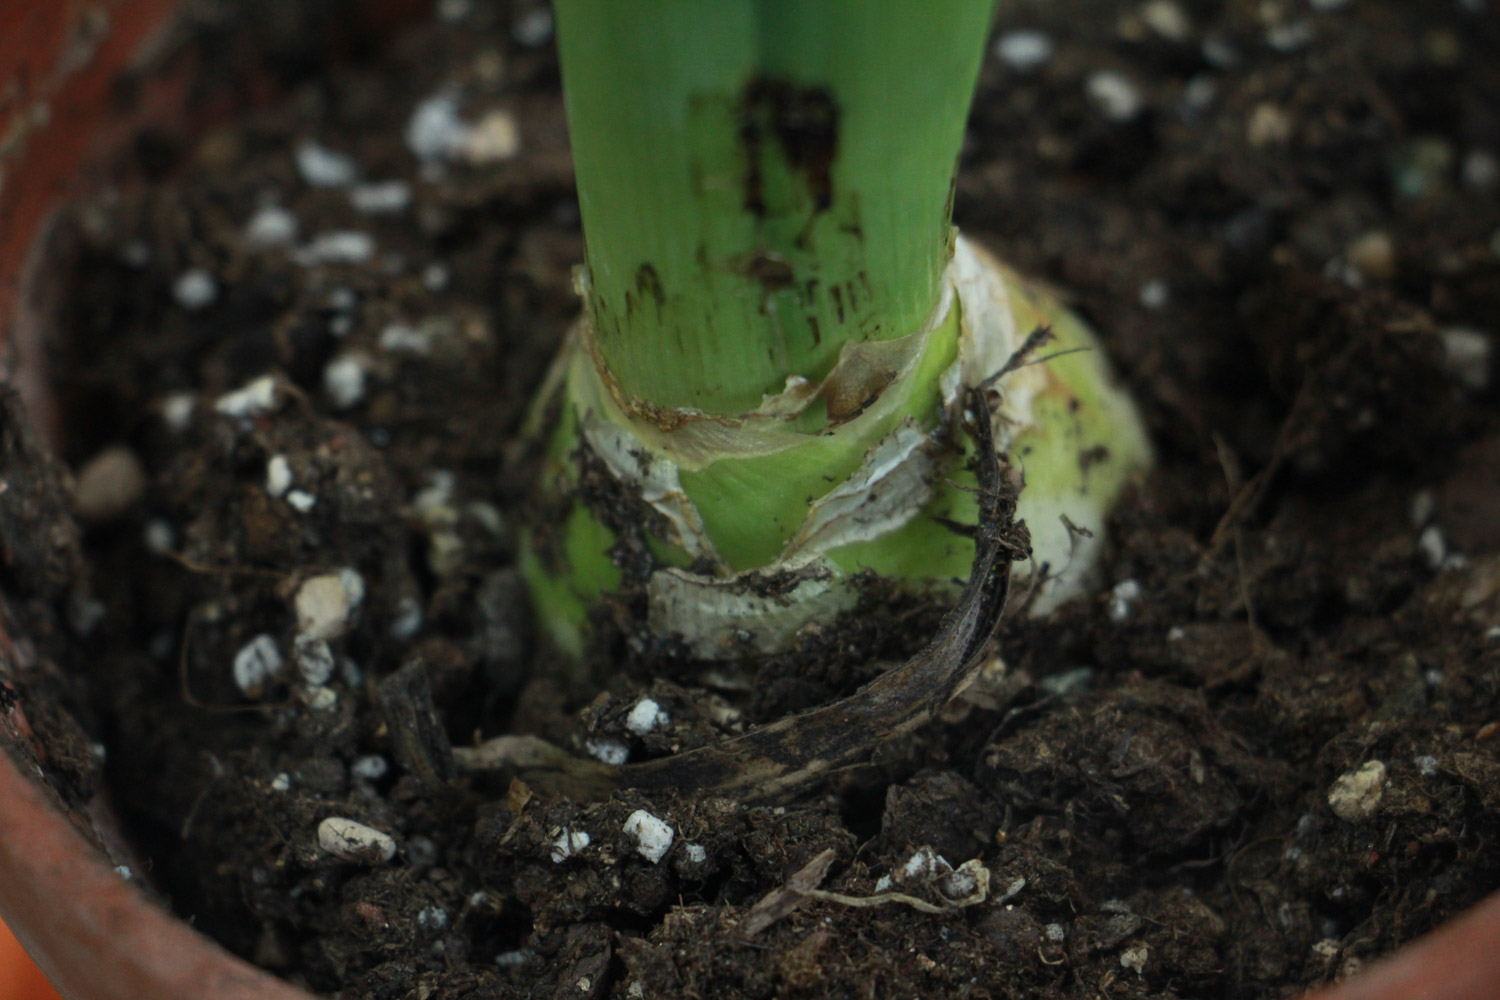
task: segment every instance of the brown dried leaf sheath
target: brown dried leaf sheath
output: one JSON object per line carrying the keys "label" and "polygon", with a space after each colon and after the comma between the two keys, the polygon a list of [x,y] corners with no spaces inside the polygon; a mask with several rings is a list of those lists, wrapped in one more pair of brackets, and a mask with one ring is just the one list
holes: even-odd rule
{"label": "brown dried leaf sheath", "polygon": [[[473,748],[455,748],[458,764],[470,770],[510,769],[519,773],[534,789],[579,799],[600,797],[621,788],[669,789],[730,797],[746,802],[786,799],[807,791],[836,770],[868,757],[876,748],[902,738],[931,721],[973,670],[1004,609],[1012,561],[1027,556],[1030,546],[1024,525],[1014,522],[1016,491],[1003,474],[988,419],[977,419],[968,427],[976,442],[979,514],[971,576],[955,607],[947,614],[934,639],[923,651],[850,696],[787,718],[724,742],[664,758],[617,767],[579,758],[534,737],[506,735]],[[989,414],[983,392],[969,389],[965,400],[968,414]]]}

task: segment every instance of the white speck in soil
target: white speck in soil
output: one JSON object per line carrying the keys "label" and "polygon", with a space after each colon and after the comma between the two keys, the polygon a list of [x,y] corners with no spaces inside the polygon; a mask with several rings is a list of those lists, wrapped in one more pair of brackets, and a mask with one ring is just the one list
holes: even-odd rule
{"label": "white speck in soil", "polygon": [[448,913],[439,906],[433,905],[424,908],[418,912],[417,923],[420,928],[428,930],[440,930],[447,926],[448,920]]}
{"label": "white speck in soil", "polygon": [[1091,686],[1095,671],[1091,666],[1082,666],[1045,676],[1038,680],[1038,687],[1048,695],[1059,696],[1085,691]]}
{"label": "white speck in soil", "polygon": [[1342,820],[1353,823],[1369,818],[1379,807],[1385,792],[1387,769],[1383,761],[1373,760],[1339,776],[1333,783],[1327,795],[1327,800],[1333,812]]}
{"label": "white speck in soil", "polygon": [[1426,565],[1431,569],[1435,570],[1441,567],[1447,554],[1447,545],[1441,529],[1437,525],[1432,524],[1423,529],[1418,538],[1418,548]]}
{"label": "white speck in soil", "polygon": [[498,953],[494,959],[494,963],[501,968],[515,968],[525,964],[537,956],[535,952],[527,949],[519,949]]}
{"label": "white speck in soil", "polygon": [[381,350],[391,353],[402,353],[422,357],[428,356],[431,349],[430,335],[407,324],[398,322],[389,324],[381,330],[378,340],[378,345]]}
{"label": "white speck in soil", "polygon": [[1316,36],[1314,24],[1310,21],[1304,19],[1272,25],[1266,29],[1265,40],[1268,47],[1279,54],[1291,54],[1303,48],[1312,42]]}
{"label": "white speck in soil", "polygon": [[358,608],[363,602],[366,591],[364,577],[354,567],[342,567],[336,573],[348,596],[348,601],[351,611]]}
{"label": "white speck in soil", "polygon": [[446,90],[427,97],[417,105],[408,121],[405,134],[407,144],[412,153],[423,161],[434,162],[457,154],[468,140],[469,128],[460,118],[458,95],[452,91]]}
{"label": "white speck in soil", "polygon": [[342,860],[371,864],[388,862],[395,856],[397,844],[390,835],[352,819],[341,817],[328,817],[320,823],[317,830],[318,842],[321,849],[331,855]]}
{"label": "white speck in soil", "polygon": [[435,262],[427,265],[422,271],[421,278],[423,285],[429,292],[436,293],[444,291],[449,285],[451,278],[451,270],[444,264]]}
{"label": "white speck in soil", "polygon": [[634,705],[625,720],[626,729],[637,736],[644,736],[660,726],[668,725],[670,718],[654,699],[643,698]]}
{"label": "white speck in soil", "polygon": [[1431,777],[1436,775],[1439,770],[1439,763],[1436,757],[1431,755],[1421,755],[1414,758],[1413,762],[1418,768],[1420,774],[1425,777]]}
{"label": "white speck in soil", "polygon": [[293,474],[289,461],[284,454],[275,454],[267,461],[265,487],[267,494],[274,498],[281,498],[293,484]]}
{"label": "white speck in soil", "polygon": [[535,6],[524,12],[513,22],[511,34],[513,39],[523,47],[536,48],[546,44],[551,40],[554,28],[552,12],[547,6]]}
{"label": "white speck in soil", "polygon": [[143,542],[148,551],[158,555],[170,553],[175,550],[176,542],[176,531],[170,522],[161,518],[154,518],[146,522],[143,531]]}
{"label": "white speck in soil", "polygon": [[1134,603],[1140,598],[1142,591],[1139,582],[1133,579],[1128,579],[1118,583],[1111,591],[1107,612],[1110,620],[1116,623],[1122,623],[1130,618]]}
{"label": "white speck in soil", "polygon": [[418,599],[412,595],[403,595],[397,602],[396,612],[389,627],[391,637],[399,641],[408,641],[416,636],[422,629],[424,622],[423,609]]}
{"label": "white speck in soil", "polygon": [[317,712],[324,712],[331,711],[337,707],[338,699],[337,692],[328,687],[319,686],[308,688],[304,695],[305,703],[310,710]]}
{"label": "white speck in soil", "polygon": [[586,831],[574,830],[564,827],[552,844],[551,859],[554,863],[561,863],[588,847],[591,842],[591,837]]}
{"label": "white speck in soil", "polygon": [[590,756],[603,763],[613,766],[623,765],[629,757],[629,748],[619,741],[610,739],[591,739],[585,742],[585,747]]}
{"label": "white speck in soil", "polygon": [[173,284],[172,295],[178,305],[184,309],[194,311],[205,309],[217,300],[219,291],[218,283],[213,274],[203,268],[192,268],[182,273]]}
{"label": "white speck in soil", "polygon": [[388,180],[361,184],[354,187],[349,192],[350,204],[360,212],[372,215],[383,215],[400,213],[410,205],[412,198],[410,183],[402,180]]}
{"label": "white speck in soil", "polygon": [[1090,100],[1105,118],[1114,122],[1125,122],[1136,118],[1143,109],[1143,102],[1137,87],[1123,74],[1113,70],[1099,70],[1090,75],[1085,84],[1086,93]]}
{"label": "white speck in soil", "polygon": [[1149,948],[1145,945],[1136,945],[1122,950],[1119,959],[1120,965],[1124,968],[1132,970],[1138,975],[1143,975],[1149,956]]}
{"label": "white speck in soil", "polygon": [[298,171],[304,182],[313,187],[322,188],[343,187],[354,183],[358,177],[358,169],[354,161],[348,156],[330,149],[316,142],[308,141],[299,145],[295,152],[295,160]]}
{"label": "white speck in soil", "polygon": [[317,234],[306,246],[297,250],[294,257],[301,266],[310,267],[320,264],[355,265],[367,263],[375,254],[375,242],[371,234],[358,230],[336,230]]}
{"label": "white speck in soil", "polygon": [[115,873],[123,879],[128,880],[133,879],[133,871],[128,865],[119,865],[114,868]]}
{"label": "white speck in soil", "polygon": [[284,793],[290,790],[291,786],[290,776],[283,772],[276,775],[270,783],[270,788],[274,791],[280,793]]}
{"label": "white speck in soil", "polygon": [[315,496],[306,491],[294,489],[288,492],[286,496],[286,502],[295,510],[300,513],[308,513],[315,507],[317,500]]}
{"label": "white speck in soil", "polygon": [[322,639],[299,634],[294,640],[294,657],[300,675],[307,684],[317,686],[326,685],[332,678],[335,667],[335,657],[328,643]]}
{"label": "white speck in soil", "polygon": [[1487,388],[1490,382],[1492,345],[1490,336],[1482,330],[1465,326],[1452,326],[1442,330],[1441,339],[1444,355],[1444,367],[1448,374],[1465,387],[1477,391]]}
{"label": "white speck in soil", "polygon": [[693,864],[703,864],[707,859],[707,852],[706,848],[699,844],[693,843],[688,843],[684,848],[687,861]]}
{"label": "white speck in soil", "polygon": [[350,773],[357,779],[368,781],[378,780],[386,775],[389,770],[389,763],[384,756],[377,754],[366,754],[356,758],[350,765]]}
{"label": "white speck in soil", "polygon": [[360,354],[353,353],[336,356],[326,364],[323,373],[323,384],[325,392],[335,407],[344,410],[354,407],[363,399],[366,389],[366,361]]}
{"label": "white speck in soil", "polygon": [[298,220],[292,212],[278,205],[267,205],[258,209],[246,224],[243,237],[244,243],[249,249],[262,250],[293,245],[296,241],[299,230]]}
{"label": "white speck in soil", "polygon": [[283,659],[275,640],[271,635],[262,633],[256,636],[236,653],[232,666],[234,680],[240,691],[250,698],[259,698],[267,682],[279,675],[284,665]]}
{"label": "white speck in soil", "polygon": [[175,433],[183,433],[191,427],[193,415],[196,409],[196,399],[191,393],[178,393],[166,397],[161,404],[161,413],[164,424]]}
{"label": "white speck in soil", "polygon": [[659,818],[644,810],[635,810],[626,820],[623,826],[624,832],[636,841],[638,854],[654,864],[659,863],[671,848],[675,835],[673,828]]}
{"label": "white speck in soil", "polygon": [[1044,929],[1044,935],[1049,942],[1060,943],[1066,940],[1066,930],[1062,924],[1058,923],[1049,923]]}
{"label": "white speck in soil", "polygon": [[1461,168],[1461,175],[1465,185],[1477,191],[1488,192],[1500,185],[1500,157],[1488,150],[1478,149],[1470,152],[1465,156]]}
{"label": "white speck in soil", "polygon": [[1166,306],[1170,300],[1170,287],[1163,279],[1152,279],[1142,286],[1139,293],[1139,300],[1142,307],[1153,310],[1158,310]]}
{"label": "white speck in soil", "polygon": [[268,375],[257,378],[238,389],[221,396],[214,404],[215,411],[227,416],[244,419],[264,414],[274,410],[279,403],[275,377]]}

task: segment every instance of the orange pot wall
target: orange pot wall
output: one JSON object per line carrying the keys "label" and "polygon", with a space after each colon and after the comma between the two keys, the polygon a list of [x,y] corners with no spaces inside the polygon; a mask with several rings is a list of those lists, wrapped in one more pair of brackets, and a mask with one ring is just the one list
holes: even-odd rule
{"label": "orange pot wall", "polygon": [[0,996],[8,1000],[60,1000],[59,995],[37,968],[5,925],[0,922]]}

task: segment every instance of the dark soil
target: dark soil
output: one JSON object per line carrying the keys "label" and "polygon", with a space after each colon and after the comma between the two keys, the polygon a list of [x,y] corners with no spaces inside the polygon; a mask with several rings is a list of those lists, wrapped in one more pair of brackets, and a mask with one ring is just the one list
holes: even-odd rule
{"label": "dark soil", "polygon": [[[1436,925],[1500,885],[1500,442],[1491,327],[1500,313],[1500,22],[1477,3],[1398,0],[1123,3],[1057,0],[1004,4],[997,36],[1037,28],[1055,47],[1046,64],[1025,71],[993,54],[984,69],[957,191],[957,223],[1021,269],[1055,285],[1095,326],[1143,405],[1161,458],[1155,476],[1119,511],[1109,590],[1041,620],[1007,619],[983,679],[932,726],[804,800],[754,807],[715,798],[625,793],[595,803],[548,799],[518,782],[455,778],[425,692],[453,744],[518,730],[584,753],[612,740],[638,761],[698,745],[850,691],[930,637],[933,608],[878,620],[853,657],[832,642],[762,667],[753,692],[711,688],[647,648],[608,645],[577,684],[535,639],[512,556],[528,486],[514,460],[517,424],[576,306],[569,271],[583,256],[549,27],[541,9],[447,2],[434,20],[302,84],[284,104],[192,144],[151,143],[148,185],[124,182],[73,212],[76,265],[55,358],[84,528],[81,553],[55,477],[21,430],[0,439],[8,499],[0,525],[12,614],[32,640],[9,680],[24,695],[59,694],[83,728],[58,711],[31,718],[70,800],[106,788],[150,861],[135,876],[236,952],[314,990],[347,998],[637,997],[1279,998],[1342,975]],[[419,102],[446,92],[503,154],[508,121],[520,135],[514,155],[420,163],[404,134]],[[350,157],[363,181],[405,180],[411,200],[377,216],[353,206],[349,187],[307,184],[293,154],[311,141]],[[340,570],[364,595],[328,646],[294,648],[299,586]],[[328,817],[355,819],[395,839],[396,856],[334,857],[318,840]],[[268,371],[276,378],[271,407],[227,417],[215,403]],[[271,205],[297,220],[293,243],[252,247],[246,226]],[[320,236],[349,230],[374,239],[368,261],[315,260]],[[623,828],[642,809],[676,833],[658,863]],[[759,902],[815,861],[825,895]],[[982,903],[948,870],[976,858],[991,875]],[[625,720],[648,695],[670,718],[641,736]],[[258,685],[235,682],[257,649],[284,664]]]}

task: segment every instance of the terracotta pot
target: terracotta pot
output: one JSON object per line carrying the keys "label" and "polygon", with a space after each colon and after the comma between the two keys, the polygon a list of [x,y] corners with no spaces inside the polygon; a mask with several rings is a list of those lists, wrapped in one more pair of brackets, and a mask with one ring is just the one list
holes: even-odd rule
{"label": "terracotta pot", "polygon": [[[246,87],[240,63],[231,90],[221,76],[218,98],[205,93],[190,52],[164,55],[158,43],[179,0],[3,0],[0,4],[0,347],[5,348],[0,366],[20,383],[43,431],[56,432],[39,351],[49,300],[40,262],[47,217],[145,123],[189,131],[269,93],[266,87]],[[119,835],[103,803],[92,803],[83,813],[66,811],[57,796],[34,778],[41,773],[24,706],[4,680],[17,661],[16,645],[0,630],[0,915],[64,995],[75,1000],[166,1000],[212,997],[222,1000],[310,1000],[310,995],[236,958],[171,915],[114,870],[99,844]],[[1490,1000],[1500,997],[1500,901],[1500,894],[1347,982],[1313,994],[1308,1000]],[[341,25],[386,26],[426,7],[426,0],[384,0],[358,4]],[[129,110],[122,113],[117,81],[126,72],[135,80]]]}

